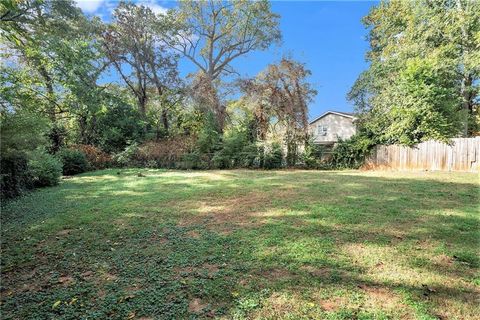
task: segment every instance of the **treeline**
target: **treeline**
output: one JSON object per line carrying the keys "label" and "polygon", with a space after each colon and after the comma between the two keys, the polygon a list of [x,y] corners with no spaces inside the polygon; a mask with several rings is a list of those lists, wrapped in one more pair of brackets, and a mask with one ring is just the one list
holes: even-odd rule
{"label": "treeline", "polygon": [[[359,117],[359,134],[347,141],[340,142],[326,162],[321,148],[311,143],[308,130],[308,105],[317,94],[308,81],[310,72],[306,66],[288,56],[268,66],[254,78],[241,80],[232,63],[254,51],[264,50],[281,42],[280,17],[272,11],[268,1],[180,1],[176,7],[165,13],[156,13],[148,7],[128,2],[119,2],[108,22],[85,16],[72,0],[5,0],[0,3],[1,60],[0,71],[1,173],[2,195],[13,197],[32,187],[57,184],[60,174],[68,175],[113,166],[163,167],[188,169],[231,168],[275,168],[289,166],[324,168],[359,167],[372,146],[377,143],[399,143],[409,145],[429,139],[447,140],[452,137],[475,135],[480,130],[479,119],[480,51],[479,2],[462,0],[428,1],[391,1],[379,3],[363,20],[369,31],[370,50],[366,56],[371,65],[356,81],[347,97],[355,104]],[[178,64],[187,60],[197,69],[186,77],[180,77]]]}
{"label": "treeline", "polygon": [[[254,79],[240,79],[232,66],[233,61],[255,50],[264,50],[280,42],[279,16],[272,12],[268,1],[182,1],[173,9],[161,14],[153,12],[149,7],[128,2],[119,2],[108,23],[85,16],[73,1],[8,0],[1,3],[2,60],[1,73],[2,194],[12,197],[31,187],[57,184],[59,176],[112,166],[162,167],[192,169],[247,167],[258,168],[276,168],[304,163],[302,151],[308,139],[307,106],[316,93],[306,81],[311,72],[301,63],[287,57],[269,66]],[[198,69],[186,78],[179,77],[178,63],[183,59],[189,61]]]}

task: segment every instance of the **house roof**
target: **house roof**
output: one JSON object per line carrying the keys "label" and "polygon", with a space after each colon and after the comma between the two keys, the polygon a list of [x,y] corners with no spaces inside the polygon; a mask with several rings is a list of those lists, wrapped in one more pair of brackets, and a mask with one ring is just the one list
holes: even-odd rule
{"label": "house roof", "polygon": [[328,111],[310,121],[309,124],[311,124],[315,122],[329,114],[334,114],[346,117],[353,119],[357,119],[356,118],[354,113],[350,113],[337,111]]}

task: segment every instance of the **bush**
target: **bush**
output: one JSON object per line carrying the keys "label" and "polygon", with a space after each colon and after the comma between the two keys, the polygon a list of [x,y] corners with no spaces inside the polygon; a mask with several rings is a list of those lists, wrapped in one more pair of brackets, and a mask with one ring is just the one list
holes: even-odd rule
{"label": "bush", "polygon": [[269,149],[264,155],[264,163],[263,167],[266,169],[270,169],[281,168],[282,164],[283,154],[281,145],[278,143],[272,143]]}
{"label": "bush", "polygon": [[246,145],[243,149],[241,153],[241,166],[249,168],[259,168],[263,166],[263,148],[258,147],[255,143],[251,143],[251,144]]}
{"label": "bush", "polygon": [[135,142],[126,147],[123,151],[118,153],[113,156],[114,161],[117,165],[122,167],[131,166],[136,166],[135,159],[136,154],[138,153],[138,148],[139,150],[138,144]]}
{"label": "bush", "polygon": [[317,169],[321,167],[323,165],[322,163],[322,159],[324,152],[324,147],[320,145],[316,144],[311,140],[309,140],[306,146],[305,151],[303,156],[304,158],[304,163],[307,168]]}
{"label": "bush", "polygon": [[30,175],[28,171],[28,156],[23,152],[15,151],[11,151],[1,155],[0,164],[0,191],[2,198],[13,198],[19,196],[27,189],[32,186],[32,183]]}
{"label": "bush", "polygon": [[193,137],[187,136],[179,136],[175,137],[169,138],[163,140],[146,142],[139,147],[134,157],[137,162],[138,163],[144,166],[151,166],[154,162],[156,167],[164,167],[171,168],[177,166],[178,162],[182,161],[183,156],[194,149],[194,141]]}
{"label": "bush", "polygon": [[81,152],[85,155],[90,167],[94,169],[104,169],[108,167],[112,164],[112,157],[108,154],[104,152],[100,149],[92,145],[86,145],[78,144],[80,145],[75,145],[70,148]]}
{"label": "bush", "polygon": [[198,139],[196,144],[198,151],[202,154],[212,154],[217,151],[221,149],[222,145],[222,135],[218,132],[215,118],[213,113],[210,112],[206,115],[204,120],[204,124],[198,136]]}
{"label": "bush", "polygon": [[85,172],[89,169],[89,164],[87,160],[86,155],[82,152],[78,150],[68,149],[64,149],[57,153],[63,164],[63,175],[73,175]]}
{"label": "bush", "polygon": [[227,169],[232,167],[233,165],[233,160],[231,156],[225,152],[225,148],[215,153],[213,157],[212,156],[212,161],[214,168],[223,169]]}
{"label": "bush", "polygon": [[366,157],[369,153],[371,149],[375,144],[372,140],[367,137],[360,135],[353,135],[350,139],[346,140],[341,140],[337,143],[332,152],[332,157],[330,161],[332,167],[340,169],[345,168],[349,168],[356,169],[362,166],[364,162]]}
{"label": "bush", "polygon": [[244,151],[248,148],[250,144],[247,131],[239,129],[234,129],[226,134],[221,152],[217,154],[216,160],[222,167],[220,168],[226,168],[239,167],[244,166],[245,161],[244,157],[245,155]]}
{"label": "bush", "polygon": [[197,152],[193,152],[183,155],[182,160],[178,163],[177,167],[180,169],[200,169],[208,167],[207,163],[203,161],[199,153]]}
{"label": "bush", "polygon": [[145,124],[140,113],[129,105],[119,101],[112,101],[112,103],[102,110],[97,116],[96,132],[99,134],[99,144],[103,150],[109,153],[120,152],[126,148],[131,144],[131,141],[138,141],[143,140],[145,134],[144,130]]}
{"label": "bush", "polygon": [[62,174],[62,162],[58,159],[52,155],[44,152],[36,152],[32,154],[31,158],[28,163],[29,168],[29,172],[34,186],[39,187],[52,186],[57,185]]}

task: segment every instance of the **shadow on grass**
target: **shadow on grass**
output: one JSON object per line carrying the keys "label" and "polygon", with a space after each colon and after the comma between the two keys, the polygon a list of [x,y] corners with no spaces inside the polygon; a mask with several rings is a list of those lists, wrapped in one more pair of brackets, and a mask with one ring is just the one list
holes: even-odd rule
{"label": "shadow on grass", "polygon": [[[39,191],[8,205],[2,214],[2,303],[3,313],[8,317],[23,318],[128,317],[155,316],[185,318],[195,315],[201,317],[250,313],[262,307],[262,292],[290,292],[310,295],[320,287],[328,294],[333,290],[365,293],[361,286],[385,288],[402,294],[422,306],[424,314],[435,314],[434,310],[457,303],[461,309],[473,306],[472,298],[479,292],[467,283],[479,264],[475,251],[479,244],[478,185],[472,183],[450,182],[434,179],[414,179],[392,178],[333,172],[267,172],[245,171],[221,172],[148,172],[146,177],[137,177],[135,170],[117,172],[110,170],[65,181],[61,186]],[[400,267],[397,277],[374,271],[377,263],[383,263],[383,268]],[[432,259],[442,254],[452,258],[440,265]],[[253,296],[259,298],[248,305],[243,298]],[[345,303],[346,308],[359,308],[354,303]],[[417,280],[426,275],[425,282]]]}

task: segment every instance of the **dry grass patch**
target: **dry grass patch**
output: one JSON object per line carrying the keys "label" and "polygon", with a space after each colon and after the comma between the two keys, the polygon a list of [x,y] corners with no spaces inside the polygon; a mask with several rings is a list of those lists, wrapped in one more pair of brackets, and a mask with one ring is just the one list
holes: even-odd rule
{"label": "dry grass patch", "polygon": [[188,307],[188,311],[192,313],[196,313],[197,314],[202,312],[208,305],[209,304],[202,301],[202,300],[198,298],[193,298],[189,303]]}

